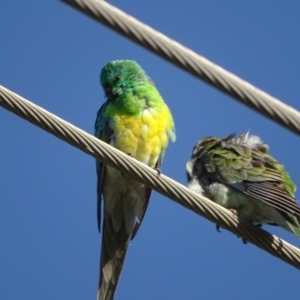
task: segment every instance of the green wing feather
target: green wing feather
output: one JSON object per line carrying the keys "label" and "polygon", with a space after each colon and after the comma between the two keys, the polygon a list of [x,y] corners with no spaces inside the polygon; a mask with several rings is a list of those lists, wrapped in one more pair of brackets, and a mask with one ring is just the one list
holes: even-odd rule
{"label": "green wing feather", "polygon": [[[104,112],[107,106],[110,102],[111,101],[106,101],[100,108],[97,114],[97,116],[95,124],[95,136],[103,141],[107,143],[110,143],[111,137],[112,139],[113,132],[109,125],[109,123],[110,119],[104,117]],[[97,160],[96,162],[97,180],[97,222],[99,233],[101,230],[101,212],[102,192],[102,188],[104,180],[105,168],[105,164],[101,161]]]}
{"label": "green wing feather", "polygon": [[300,207],[296,202],[294,195],[296,188],[289,175],[284,169],[282,164],[278,162],[268,153],[268,149],[266,145],[262,144],[254,148],[239,144],[231,143],[232,136],[230,136],[223,140],[207,143],[206,147],[200,148],[200,152],[197,153],[197,157],[201,157],[200,159],[201,167],[206,176],[212,181],[216,181],[237,189],[242,192],[260,200],[283,212],[292,214],[300,220]]}

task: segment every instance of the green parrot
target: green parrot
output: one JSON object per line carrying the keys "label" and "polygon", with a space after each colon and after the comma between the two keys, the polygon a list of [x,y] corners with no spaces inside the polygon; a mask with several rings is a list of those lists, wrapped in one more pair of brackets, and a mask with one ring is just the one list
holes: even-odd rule
{"label": "green parrot", "polygon": [[[173,119],[170,111],[152,81],[137,62],[129,60],[115,60],[107,63],[103,68],[100,75],[100,81],[107,99],[98,112],[95,124],[95,136],[130,156],[151,167],[159,170],[169,141],[174,142],[176,138]],[[101,260],[99,285],[97,299],[106,300],[113,299],[116,290],[129,242],[136,234],[144,217],[151,194],[151,189],[133,179],[127,174],[121,172],[97,160],[97,205],[98,227],[100,232],[101,202],[103,196],[104,204]]]}
{"label": "green parrot", "polygon": [[300,238],[300,207],[296,202],[294,195],[296,188],[288,173],[284,170],[284,166],[269,154],[269,150],[268,145],[264,144],[259,137],[246,133],[237,136],[233,134],[223,139],[216,137],[207,137],[201,140],[195,145],[191,158],[187,163],[186,168],[188,183],[189,188],[199,193],[220,205],[232,211],[236,215],[257,225],[267,224],[279,226],[295,234]]}

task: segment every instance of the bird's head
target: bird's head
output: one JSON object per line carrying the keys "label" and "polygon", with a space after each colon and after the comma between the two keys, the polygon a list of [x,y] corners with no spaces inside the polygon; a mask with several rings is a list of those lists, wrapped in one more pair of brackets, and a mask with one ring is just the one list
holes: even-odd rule
{"label": "bird's head", "polygon": [[193,149],[192,158],[201,158],[210,148],[214,146],[222,140],[219,137],[209,136],[198,141],[196,145],[195,145]]}
{"label": "bird's head", "polygon": [[117,97],[123,94],[128,89],[134,88],[136,86],[142,83],[150,82],[150,79],[140,65],[134,61],[130,60],[116,60],[107,63],[101,70],[100,79],[101,84],[104,90],[106,96],[109,100],[113,100]]}
{"label": "bird's head", "polygon": [[214,147],[216,144],[221,142],[221,139],[217,137],[209,136],[198,141],[196,145],[194,146],[191,158],[187,163],[186,166],[186,173],[190,188],[194,189],[195,191],[194,187],[192,188],[194,180],[194,175],[196,171],[196,174],[199,170],[197,168],[198,162],[202,160],[203,156],[208,152],[210,148]]}

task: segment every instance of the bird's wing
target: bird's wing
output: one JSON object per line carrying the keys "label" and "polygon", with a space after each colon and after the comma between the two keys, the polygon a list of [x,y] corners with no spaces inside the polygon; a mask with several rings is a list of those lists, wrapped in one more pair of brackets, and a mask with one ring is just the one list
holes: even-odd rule
{"label": "bird's wing", "polygon": [[287,172],[283,171],[283,166],[277,162],[274,158],[267,153],[263,152],[258,149],[252,148],[242,145],[227,143],[223,140],[207,151],[207,153],[200,159],[202,174],[207,176],[210,181],[216,181],[235,188],[242,192],[262,201],[283,212],[290,213],[300,219],[300,207],[297,203],[293,195],[295,188]]}
{"label": "bird's wing", "polygon": [[[106,107],[109,103],[107,100],[100,108],[97,114],[97,116],[95,124],[95,136],[105,142],[110,143],[111,138],[113,134],[113,132],[109,125],[109,123],[110,119],[103,116]],[[101,161],[97,160],[96,162],[97,180],[97,221],[99,233],[101,230],[101,212],[102,192],[102,188],[104,180],[105,168],[105,164]]]}

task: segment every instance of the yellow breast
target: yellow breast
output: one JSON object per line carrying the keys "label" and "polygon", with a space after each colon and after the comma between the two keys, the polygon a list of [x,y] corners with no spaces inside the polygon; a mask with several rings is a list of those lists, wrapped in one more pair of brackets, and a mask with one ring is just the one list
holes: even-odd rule
{"label": "yellow breast", "polygon": [[159,156],[163,149],[167,148],[168,142],[168,134],[173,128],[173,120],[168,108],[165,104],[161,111],[157,111],[153,108],[148,108],[143,110],[140,115],[136,116],[121,115],[117,115],[113,117],[114,127],[114,136],[112,140],[112,145],[118,149],[134,157],[138,160],[152,167],[155,167]]}

